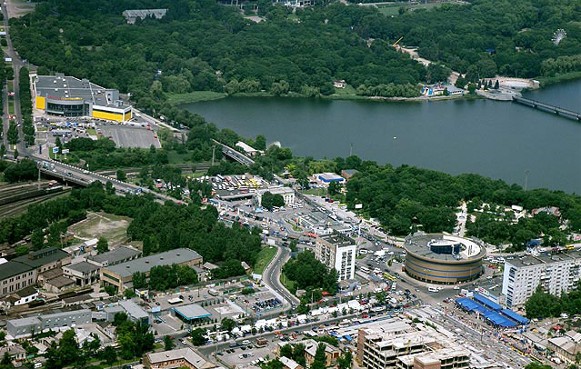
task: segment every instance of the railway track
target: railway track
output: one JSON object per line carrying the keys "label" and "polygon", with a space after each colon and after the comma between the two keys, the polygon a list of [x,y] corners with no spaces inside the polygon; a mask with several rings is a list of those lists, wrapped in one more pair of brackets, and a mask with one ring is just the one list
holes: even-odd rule
{"label": "railway track", "polygon": [[0,219],[2,219],[18,215],[26,211],[27,207],[34,204],[40,203],[49,199],[57,197],[69,192],[71,189],[64,189],[58,192],[48,193],[38,196],[19,200],[5,204],[0,204]]}

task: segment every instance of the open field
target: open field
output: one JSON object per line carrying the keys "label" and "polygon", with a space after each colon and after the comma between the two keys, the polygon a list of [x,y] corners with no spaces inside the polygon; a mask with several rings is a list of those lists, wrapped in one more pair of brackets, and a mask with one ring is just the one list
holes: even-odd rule
{"label": "open field", "polygon": [[69,227],[69,231],[73,233],[78,239],[86,240],[94,238],[103,237],[108,240],[110,245],[124,243],[127,239],[127,229],[131,221],[131,218],[100,212],[98,213],[88,213],[86,219]]}
{"label": "open field", "polygon": [[269,246],[271,247],[264,247],[259,253],[255,264],[253,270],[254,273],[258,274],[262,274],[265,268],[275,256],[277,251],[276,247]]}

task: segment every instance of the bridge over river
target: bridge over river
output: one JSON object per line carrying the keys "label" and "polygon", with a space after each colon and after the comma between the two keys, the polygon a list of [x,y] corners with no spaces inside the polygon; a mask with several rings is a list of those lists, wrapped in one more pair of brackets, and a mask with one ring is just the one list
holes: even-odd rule
{"label": "bridge over river", "polygon": [[540,110],[558,115],[567,118],[579,121],[581,121],[581,113],[570,110],[554,105],[546,103],[516,95],[513,95],[512,99],[514,102]]}

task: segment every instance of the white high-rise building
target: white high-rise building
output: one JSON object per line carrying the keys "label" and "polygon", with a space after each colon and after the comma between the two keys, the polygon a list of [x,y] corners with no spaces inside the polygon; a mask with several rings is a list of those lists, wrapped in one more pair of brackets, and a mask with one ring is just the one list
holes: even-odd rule
{"label": "white high-rise building", "polygon": [[346,236],[339,233],[334,233],[328,235],[320,236],[316,242],[315,255],[317,259],[328,267],[336,270],[338,274],[338,281],[354,279],[355,275],[356,245],[354,240]]}
{"label": "white high-rise building", "polygon": [[506,304],[510,307],[521,307],[535,291],[539,285],[546,292],[558,296],[574,288],[580,279],[581,275],[581,251],[571,251],[566,253],[560,253],[551,255],[547,254],[543,254],[538,256],[526,255],[522,257],[506,261],[504,269],[502,292],[506,297]]}

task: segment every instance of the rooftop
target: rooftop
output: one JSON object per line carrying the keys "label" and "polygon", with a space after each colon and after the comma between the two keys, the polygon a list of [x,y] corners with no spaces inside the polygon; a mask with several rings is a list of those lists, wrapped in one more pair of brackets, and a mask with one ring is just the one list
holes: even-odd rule
{"label": "rooftop", "polygon": [[295,361],[284,356],[280,356],[279,360],[283,365],[283,367],[286,367],[290,369],[295,369],[301,366]]}
{"label": "rooftop", "polygon": [[59,249],[52,247],[42,249],[13,259],[13,261],[28,265],[32,267],[37,268],[43,265],[57,261],[65,258],[69,256],[67,253]]}
{"label": "rooftop", "polygon": [[177,349],[173,350],[147,354],[149,361],[152,365],[158,364],[170,361],[183,360],[187,361],[189,364],[198,369],[205,368],[212,368],[216,366],[207,361],[199,355],[192,349],[188,347],[188,348]]}
{"label": "rooftop", "polygon": [[78,263],[65,266],[64,268],[79,272],[84,274],[93,272],[100,269],[100,266],[84,261]]}
{"label": "rooftop", "polygon": [[339,247],[344,247],[349,246],[356,245],[356,242],[351,238],[344,235],[336,232],[331,234],[327,235],[320,236],[319,239],[327,242],[333,245],[335,245]]}
{"label": "rooftop", "polygon": [[25,288],[16,292],[16,295],[22,298],[24,297],[28,297],[37,293],[38,293],[38,290],[33,286],[29,286]]}
{"label": "rooftop", "polygon": [[45,282],[57,288],[62,288],[70,285],[74,285],[75,283],[74,281],[62,275],[58,276],[50,279]]}
{"label": "rooftop", "polygon": [[95,84],[86,79],[79,79],[75,77],[57,73],[55,76],[37,76],[34,82],[37,96],[41,96],[56,100],[82,100],[100,106],[105,106],[123,108],[123,103],[119,98],[119,94],[118,90],[105,88]]}
{"label": "rooftop", "polygon": [[115,265],[106,267],[104,268],[122,277],[127,277],[132,276],[135,272],[140,272],[144,273],[149,272],[152,267],[156,266],[177,264],[181,264],[202,258],[196,251],[184,248],[180,248],[178,249],[172,250],[157,254],[151,255]]}
{"label": "rooftop", "polygon": [[211,316],[212,314],[198,304],[191,304],[187,305],[173,308],[174,311],[185,319],[190,320],[202,318]]}
{"label": "rooftop", "polygon": [[141,251],[134,248],[125,246],[121,246],[113,250],[100,254],[90,257],[89,260],[93,261],[102,265],[113,265],[125,260],[141,255]]}
{"label": "rooftop", "polygon": [[126,311],[128,315],[136,319],[139,319],[148,318],[148,314],[137,304],[132,300],[121,300],[123,301],[119,301],[119,305]]}
{"label": "rooftop", "polygon": [[506,261],[507,264],[510,264],[516,267],[523,267],[532,266],[555,263],[562,262],[572,262],[578,259],[581,259],[581,251],[579,250],[556,254],[541,254],[536,256],[530,255],[525,255],[521,257]]}
{"label": "rooftop", "polygon": [[[456,236],[441,234],[428,234],[419,232],[406,238],[404,245],[404,249],[415,256],[427,258],[434,260],[449,262],[457,262],[465,260],[475,260],[483,258],[486,254],[486,249],[472,240]],[[458,253],[442,253],[434,252],[435,248],[448,248],[453,249],[460,245]]]}
{"label": "rooftop", "polygon": [[0,281],[11,277],[17,275],[24,273],[28,271],[31,271],[35,269],[34,267],[17,262],[13,261],[8,262],[0,265]]}

